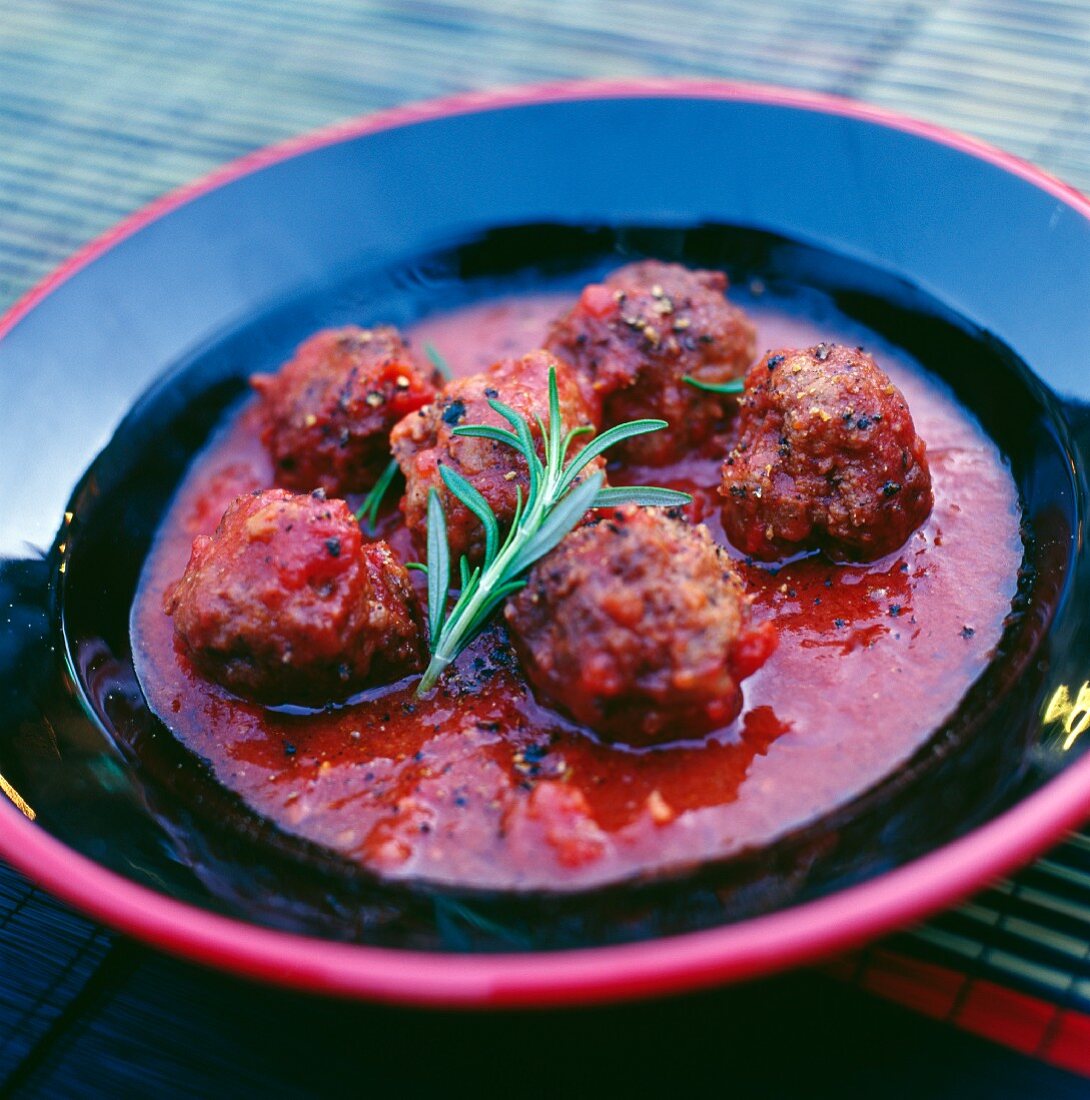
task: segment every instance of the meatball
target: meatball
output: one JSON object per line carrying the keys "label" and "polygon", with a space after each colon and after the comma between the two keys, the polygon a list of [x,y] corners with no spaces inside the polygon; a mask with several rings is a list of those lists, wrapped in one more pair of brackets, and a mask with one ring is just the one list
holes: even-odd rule
{"label": "meatball", "polygon": [[321,704],[342,699],[370,683],[395,679],[421,667],[422,652],[419,610],[408,574],[384,541],[364,545],[355,517],[343,501],[325,499],[321,491],[303,496],[276,489],[240,496],[228,507],[213,536],[198,536],[182,578],[165,596],[165,610],[173,617],[176,640],[203,674],[239,695],[267,703]]}
{"label": "meatball", "polygon": [[415,362],[396,329],[387,326],[367,329],[352,326],[318,332],[298,348],[293,359],[274,375],[255,375],[250,382],[262,398],[265,421],[263,439],[274,460],[276,482],[285,488],[307,491],[320,487],[333,496],[370,490],[389,460],[389,433],[396,422],[434,398],[434,387]]}
{"label": "meatball", "polygon": [[703,391],[682,380],[687,375],[708,383],[722,383],[741,376],[754,359],[755,330],[743,313],[724,298],[728,280],[721,272],[690,270],[675,264],[646,261],[619,268],[602,283],[586,286],[572,311],[553,323],[545,346],[580,371],[603,401],[603,426],[645,417],[666,419],[669,429],[629,439],[617,451],[631,462],[658,464],[673,461],[708,438],[723,419],[727,397]]}
{"label": "meatball", "polygon": [[820,547],[835,560],[872,560],[898,549],[931,512],[933,498],[924,442],[918,437],[905,399],[868,353],[843,346],[822,344],[803,350],[783,349],[769,353],[748,372],[737,425],[738,437],[722,468],[723,524],[731,543],[754,558],[773,560],[803,549]]}
{"label": "meatball", "polygon": [[[561,416],[565,429],[596,426],[593,411],[584,399],[570,368],[543,351],[536,351],[516,360],[502,360],[483,373],[452,380],[432,403],[399,423],[392,434],[392,449],[407,482],[402,506],[407,524],[421,549],[426,543],[428,490],[437,488],[444,508],[451,556],[455,560],[464,553],[472,562],[482,559],[486,539],[480,521],[446,489],[438,468],[446,465],[466,478],[491,506],[503,530],[513,520],[519,488],[525,501],[530,486],[526,462],[514,449],[502,442],[452,434],[458,425],[484,424],[508,429],[510,424],[487,403],[494,398],[524,415],[543,455],[537,416],[548,424],[548,378],[550,367],[556,370]],[[574,439],[568,455],[573,456],[586,443],[587,435]],[[588,466],[588,473],[603,467],[600,459]]]}
{"label": "meatball", "polygon": [[703,526],[692,527],[673,514],[632,507],[612,511],[608,518],[579,528],[532,568],[526,587],[508,602],[505,616],[526,675],[538,694],[608,739],[638,745],[696,737],[732,721],[742,708],[740,681],[762,665],[776,644],[773,626],[751,623],[748,602],[728,557]]}

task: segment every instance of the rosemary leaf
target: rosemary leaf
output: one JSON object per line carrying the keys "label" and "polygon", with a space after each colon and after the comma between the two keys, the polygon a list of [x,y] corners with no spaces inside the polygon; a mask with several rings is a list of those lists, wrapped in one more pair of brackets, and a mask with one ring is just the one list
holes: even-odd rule
{"label": "rosemary leaf", "polygon": [[544,476],[544,467],[538,455],[531,431],[525,418],[515,410],[495,399],[489,399],[489,405],[500,415],[507,419],[514,429],[520,443],[519,451],[528,462],[530,477],[530,494],[535,495]]}
{"label": "rosemary leaf", "polygon": [[425,342],[422,348],[435,369],[445,381],[450,381],[454,374],[445,358],[431,342]]}
{"label": "rosemary leaf", "polygon": [[366,495],[356,513],[356,521],[362,521],[366,516],[368,533],[374,535],[377,517],[382,501],[399,471],[397,461],[392,458],[378,479]]}
{"label": "rosemary leaf", "polygon": [[563,463],[573,441],[580,436],[589,433],[593,434],[594,428],[589,425],[582,425],[569,430],[562,440],[560,450],[560,461]]}
{"label": "rosemary leaf", "polygon": [[593,508],[613,507],[628,504],[644,506],[677,507],[691,503],[692,497],[688,493],[664,488],[636,486],[602,488],[589,506]]}
{"label": "rosemary leaf", "polygon": [[493,560],[499,548],[500,536],[499,524],[492,509],[486,500],[470,482],[450,467],[441,465],[438,470],[449,491],[478,518],[484,527],[486,539],[485,561],[486,567]]}
{"label": "rosemary leaf", "polygon": [[548,437],[543,424],[542,429],[543,437],[548,439],[550,448],[549,452],[554,462],[563,460],[560,451],[562,441],[563,431],[561,422],[562,418],[560,409],[558,387],[555,383],[555,372],[551,368],[550,373],[549,398],[549,426]]}
{"label": "rosemary leaf", "polygon": [[463,555],[460,562],[465,563],[465,568],[462,572],[463,586],[462,593],[472,593],[479,580],[481,573],[481,569],[479,566],[469,570],[467,561]]}
{"label": "rosemary leaf", "polygon": [[496,591],[496,597],[497,601],[501,602],[509,596],[525,587],[528,581],[528,577],[524,575],[514,580],[509,581],[499,587]]}
{"label": "rosemary leaf", "polygon": [[428,591],[430,635],[430,644],[433,651],[438,641],[443,624],[447,594],[449,587],[450,567],[449,550],[445,516],[438,493],[434,488],[429,490],[427,509],[428,522],[427,541]]}
{"label": "rosemary leaf", "polygon": [[717,383],[705,382],[689,375],[684,375],[682,380],[695,388],[706,392],[731,395],[741,395],[744,391],[744,379],[740,378],[734,379],[724,383]]}
{"label": "rosemary leaf", "polygon": [[503,443],[513,448],[521,454],[522,450],[522,444],[518,436],[509,430],[488,425],[459,425],[452,430],[451,435],[484,438]]}
{"label": "rosemary leaf", "polygon": [[641,419],[614,426],[594,439],[575,456],[567,468],[561,481],[561,490],[569,486],[586,466],[606,450],[627,438],[660,430],[668,426],[666,421],[655,419]]}

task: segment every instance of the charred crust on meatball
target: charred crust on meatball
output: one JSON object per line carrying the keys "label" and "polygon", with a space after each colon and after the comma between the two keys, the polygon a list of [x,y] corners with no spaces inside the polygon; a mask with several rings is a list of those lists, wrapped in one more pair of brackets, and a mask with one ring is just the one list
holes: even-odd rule
{"label": "charred crust on meatball", "polygon": [[755,331],[743,312],[726,300],[727,277],[719,271],[691,270],[681,266],[648,259],[616,270],[601,283],[587,285],[573,309],[552,324],[546,343],[548,350],[572,364],[603,402],[603,427],[645,417],[666,419],[670,430],[627,440],[619,450],[631,461],[660,464],[672,461],[710,436],[722,420],[732,399],[698,389],[683,380],[687,375],[705,383],[720,384],[741,376],[754,358]]}
{"label": "charred crust on meatball", "polygon": [[924,442],[918,436],[905,399],[870,355],[858,348],[822,343],[809,348],[771,351],[748,372],[735,427],[735,443],[723,463],[721,487],[723,526],[731,542],[746,554],[761,560],[775,560],[803,550],[822,549],[834,560],[874,560],[898,549],[929,516],[934,501]]}
{"label": "charred crust on meatball", "polygon": [[734,720],[742,704],[740,682],[766,660],[776,641],[771,625],[751,622],[749,601],[728,556],[702,525],[694,527],[659,510],[625,507],[575,531],[531,570],[525,589],[510,599],[504,614],[524,671],[538,695],[608,740],[643,745],[699,737]]}
{"label": "charred crust on meatball", "polygon": [[351,326],[318,332],[298,347],[292,359],[275,374],[254,375],[250,383],[260,396],[263,425],[262,438],[273,459],[277,485],[302,492],[318,487],[336,495],[368,491],[389,460],[389,433],[396,422],[434,398],[433,377],[416,362],[404,338],[390,325],[367,329]]}

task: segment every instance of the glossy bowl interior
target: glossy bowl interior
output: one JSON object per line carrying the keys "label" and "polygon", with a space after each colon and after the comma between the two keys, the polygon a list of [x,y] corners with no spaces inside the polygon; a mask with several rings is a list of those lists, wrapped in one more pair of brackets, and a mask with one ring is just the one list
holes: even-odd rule
{"label": "glossy bowl interior", "polygon": [[[263,155],[132,223],[7,317],[0,345],[0,388],[14,426],[0,445],[6,475],[36,454],[3,518],[1,598],[13,605],[0,656],[5,715],[0,770],[39,816],[35,825],[0,805],[0,852],[74,902],[144,938],[235,969],[322,990],[425,1001],[554,1001],[673,988],[785,966],[915,917],[1039,851],[1090,809],[1090,762],[1080,756],[1078,687],[1086,657],[1083,463],[1090,382],[1071,350],[1090,345],[1090,222],[1085,201],[997,153],[848,105],[766,90],[683,84],[534,90],[382,117]],[[143,555],[181,471],[254,370],[276,364],[310,330],[351,320],[408,322],[431,310],[514,286],[571,285],[595,265],[643,253],[727,268],[736,279],[818,289],[844,312],[900,344],[947,381],[1009,456],[1029,523],[1019,603],[992,666],[926,748],[879,788],[767,853],[661,882],[571,898],[494,898],[383,886],[282,835],[246,813],[179,750],[146,709],[128,655],[128,610]],[[648,158],[644,134],[656,134],[656,157]]]}

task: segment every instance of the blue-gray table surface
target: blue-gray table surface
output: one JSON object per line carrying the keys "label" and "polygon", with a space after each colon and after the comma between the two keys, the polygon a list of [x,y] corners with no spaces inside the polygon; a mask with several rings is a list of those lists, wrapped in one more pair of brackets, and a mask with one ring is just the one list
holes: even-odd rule
{"label": "blue-gray table surface", "polygon": [[[612,76],[711,76],[782,84],[855,97],[968,132],[1023,157],[1090,192],[1090,2],[1063,0],[689,0],[667,5],[643,0],[415,0],[384,3],[326,0],[5,0],[0,5],[0,312],[81,245],[144,203],[242,153],[327,123],[420,98],[529,81]],[[716,1086],[743,1096],[845,1095],[1082,1096],[1088,1083],[808,972],[658,1003],[560,1013],[454,1014],[351,1005],[260,988],[160,956],[86,920],[0,865],[0,1094],[26,1096],[328,1095],[342,1092],[500,1090],[529,1095],[582,1092],[610,1074],[616,1091]],[[933,924],[931,938],[901,942],[906,951],[944,951],[979,973],[1001,979],[996,960],[1007,959],[1010,981],[1032,993],[1039,945],[1004,926],[1005,908],[1025,895],[1017,878]],[[1077,978],[1090,979],[1090,879],[1085,875],[1086,951],[1041,979],[1076,1007]],[[1051,862],[1080,879],[1086,842],[1072,841]],[[980,912],[1006,941],[981,940]],[[1046,864],[1026,874],[1055,875]]]}

